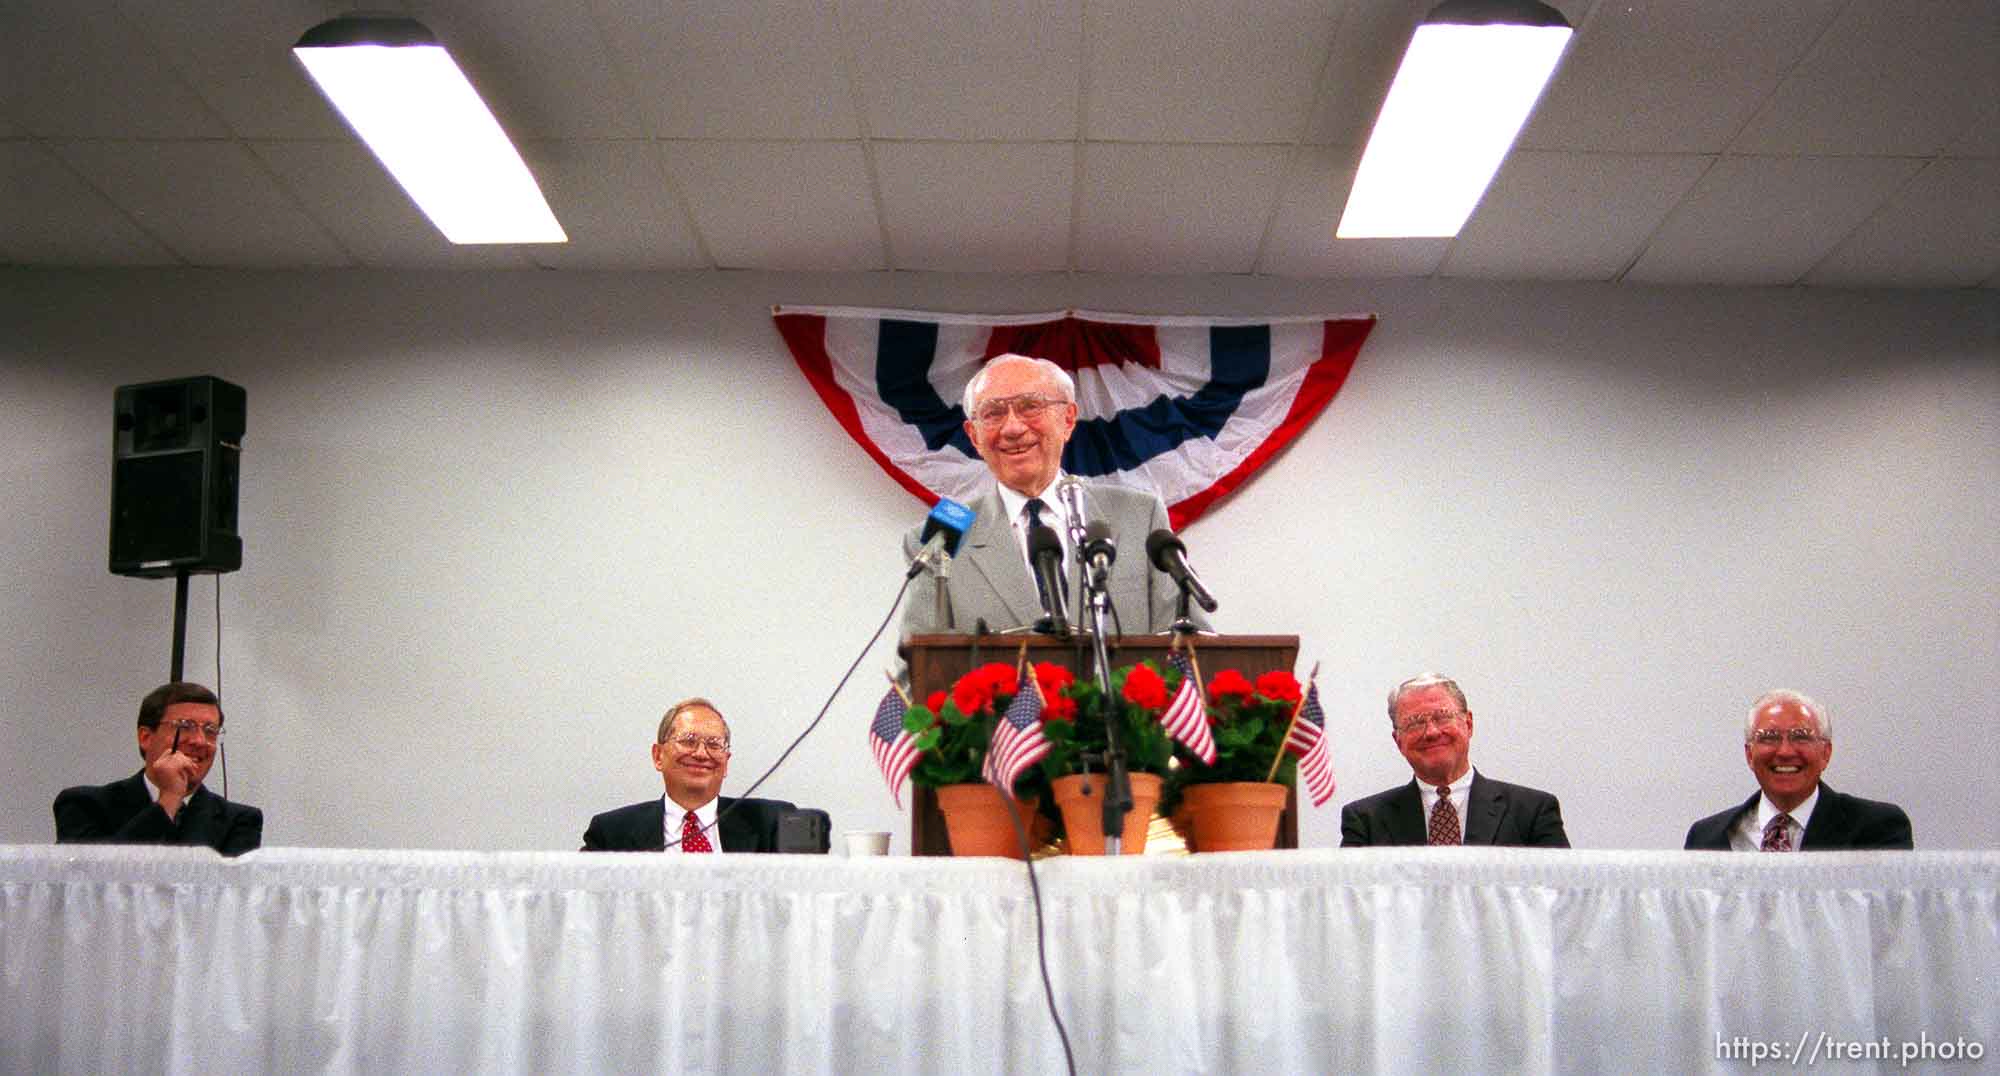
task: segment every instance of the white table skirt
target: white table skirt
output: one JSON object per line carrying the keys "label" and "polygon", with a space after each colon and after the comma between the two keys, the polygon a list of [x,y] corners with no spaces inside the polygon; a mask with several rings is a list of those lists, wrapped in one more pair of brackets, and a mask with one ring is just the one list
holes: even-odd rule
{"label": "white table skirt", "polygon": [[[742,856],[714,857],[269,849],[229,862],[202,851],[151,848],[0,846],[0,1072],[1061,1072],[1063,1056],[1037,968],[1033,900],[1023,866],[1004,860]],[[1386,849],[1044,861],[1039,866],[1053,990],[1080,1072],[1745,1071],[1754,1053],[1797,1049],[1799,1067],[1836,1049],[1890,1054],[1840,1071],[1898,1071],[1903,1042],[1922,1052],[1911,1069],[2000,1067],[2000,853],[1766,855]]]}

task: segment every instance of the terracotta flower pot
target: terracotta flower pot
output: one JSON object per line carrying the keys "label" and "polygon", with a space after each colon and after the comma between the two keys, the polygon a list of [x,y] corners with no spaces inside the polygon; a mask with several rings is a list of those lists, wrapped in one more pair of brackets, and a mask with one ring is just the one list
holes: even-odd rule
{"label": "terracotta flower pot", "polygon": [[1197,851],[1206,852],[1271,849],[1275,843],[1279,822],[1287,800],[1288,788],[1283,784],[1259,782],[1224,782],[1192,785],[1186,789],[1183,800],[1192,818]]}
{"label": "terracotta flower pot", "polygon": [[[1007,804],[999,790],[990,784],[979,782],[938,787],[935,791],[938,809],[943,814],[953,856],[1001,856],[1017,859],[1024,858]],[[1018,802],[1023,822],[1030,827],[1031,838],[1039,804],[1033,797]]]}
{"label": "terracotta flower pot", "polygon": [[[1055,778],[1052,782],[1053,794],[1063,816],[1070,855],[1105,855],[1102,813],[1102,800],[1105,779],[1102,773]],[[1121,849],[1123,855],[1144,853],[1149,825],[1160,796],[1162,780],[1158,775],[1133,772],[1130,776],[1134,803],[1125,820]]]}

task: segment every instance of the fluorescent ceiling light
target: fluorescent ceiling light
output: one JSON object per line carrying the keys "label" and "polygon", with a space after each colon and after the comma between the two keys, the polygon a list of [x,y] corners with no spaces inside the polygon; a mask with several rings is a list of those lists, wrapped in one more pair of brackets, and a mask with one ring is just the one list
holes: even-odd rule
{"label": "fluorescent ceiling light", "polygon": [[346,16],[316,26],[302,37],[292,51],[320,89],[433,224],[454,244],[566,243],[567,238],[518,152],[445,48],[417,21],[397,16]]}
{"label": "fluorescent ceiling light", "polygon": [[1337,238],[1448,237],[1456,235],[1488,186],[1559,60],[1573,31],[1559,13],[1544,4],[1451,0],[1435,9],[1413,35],[1364,152],[1336,233]]}

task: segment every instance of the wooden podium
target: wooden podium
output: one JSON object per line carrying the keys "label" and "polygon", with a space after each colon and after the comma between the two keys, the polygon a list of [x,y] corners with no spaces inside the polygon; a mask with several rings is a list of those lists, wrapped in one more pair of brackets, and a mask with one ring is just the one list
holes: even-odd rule
{"label": "wooden podium", "polygon": [[[1030,662],[1052,662],[1073,670],[1079,677],[1091,675],[1092,651],[1087,641],[1028,634],[978,636],[954,634],[913,636],[903,650],[910,669],[912,699],[923,701],[932,691],[947,690],[953,682],[976,665],[992,662],[1013,663],[1025,641]],[[1264,672],[1295,669],[1299,641],[1296,635],[1222,635],[1195,637],[1195,649],[1203,677],[1211,678],[1221,669],[1233,667],[1252,679]],[[950,855],[949,841],[932,789],[913,786],[910,847],[912,855]],[[1111,662],[1117,667],[1151,658],[1164,668],[1170,637],[1149,635],[1112,637],[1108,650]],[[1297,798],[1293,789],[1280,822],[1276,848],[1297,848]]]}

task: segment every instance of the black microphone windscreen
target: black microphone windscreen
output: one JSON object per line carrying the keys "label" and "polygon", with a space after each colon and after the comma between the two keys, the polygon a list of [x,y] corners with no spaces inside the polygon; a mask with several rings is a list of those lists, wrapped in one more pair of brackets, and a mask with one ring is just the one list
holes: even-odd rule
{"label": "black microphone windscreen", "polygon": [[1060,559],[1062,552],[1062,545],[1059,537],[1053,528],[1044,523],[1037,521],[1030,527],[1027,538],[1027,549],[1031,559],[1051,551]]}
{"label": "black microphone windscreen", "polygon": [[1147,537],[1146,546],[1149,561],[1161,572],[1170,572],[1168,565],[1168,551],[1175,551],[1185,555],[1186,549],[1184,543],[1170,530],[1163,528],[1154,531]]}

